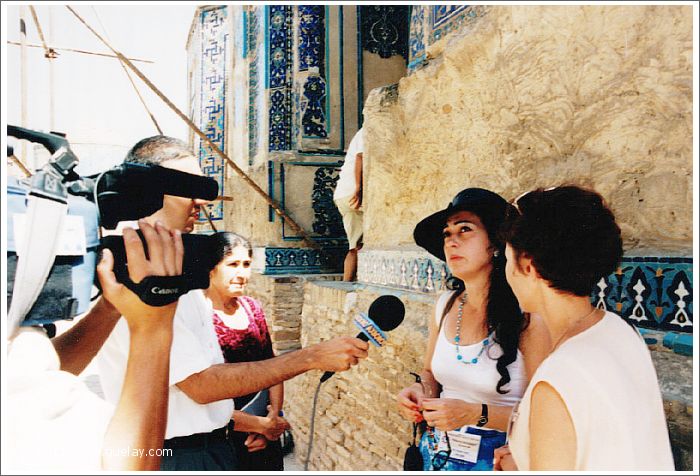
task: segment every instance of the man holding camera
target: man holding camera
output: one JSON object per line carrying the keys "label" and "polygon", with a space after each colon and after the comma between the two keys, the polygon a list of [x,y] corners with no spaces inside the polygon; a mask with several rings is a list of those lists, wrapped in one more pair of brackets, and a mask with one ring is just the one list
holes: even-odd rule
{"label": "man holding camera", "polygon": [[[367,343],[355,338],[338,338],[264,361],[229,364],[224,363],[212,321],[211,306],[200,289],[196,289],[179,298],[173,325],[173,341],[170,358],[169,395],[165,448],[173,450],[171,454],[165,454],[160,467],[165,470],[235,470],[235,456],[226,439],[226,427],[233,413],[233,397],[249,394],[276,384],[312,369],[336,371],[345,370],[367,356]],[[201,175],[197,159],[182,141],[163,136],[156,136],[139,141],[125,158],[127,162],[158,165],[194,174]],[[127,357],[129,350],[130,330],[125,320],[119,320],[100,354],[100,377],[107,399],[114,401],[121,394],[124,375],[128,372]],[[202,201],[166,195],[163,201],[163,207],[145,220],[149,223],[160,221],[167,227],[187,232],[192,231]]]}
{"label": "man holding camera", "polygon": [[[4,424],[8,430],[3,466],[11,470],[25,470],[93,471],[97,469],[118,470],[158,470],[165,428],[168,399],[167,382],[174,315],[176,303],[159,307],[145,305],[138,296],[117,281],[112,270],[114,261],[110,252],[106,249],[97,270],[106,301],[102,299],[86,316],[85,324],[79,323],[56,340],[53,347],[42,328],[22,327],[8,345],[8,411],[4,416]],[[120,312],[130,332],[130,347],[122,392],[115,408],[93,394],[77,376],[97,352]],[[140,240],[132,229],[124,229],[124,241],[131,279],[136,283],[148,276],[175,276],[182,273],[183,248],[180,232],[172,233],[159,224],[153,227],[143,222],[141,227],[151,252],[147,259]]]}

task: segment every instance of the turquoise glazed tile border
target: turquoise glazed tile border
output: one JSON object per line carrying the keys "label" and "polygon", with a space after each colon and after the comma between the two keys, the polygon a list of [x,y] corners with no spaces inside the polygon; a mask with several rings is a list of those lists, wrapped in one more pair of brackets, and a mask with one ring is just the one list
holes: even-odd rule
{"label": "turquoise glazed tile border", "polygon": [[[617,271],[601,280],[592,294],[591,301],[599,307],[615,312],[637,327],[687,333],[693,332],[692,272],[692,258],[676,257],[630,257],[623,259]],[[410,290],[426,293],[433,293],[445,290],[445,282],[450,274],[445,264],[424,252],[416,251],[368,250],[359,252],[358,267],[358,282]]]}
{"label": "turquoise glazed tile border", "polygon": [[298,248],[266,247],[264,250],[264,269],[258,270],[263,274],[267,275],[296,274],[342,273],[343,261],[347,252],[347,246],[326,246],[321,250],[317,250],[309,248]]}
{"label": "turquoise glazed tile border", "polygon": [[445,281],[449,276],[449,272],[444,262],[431,257],[423,252],[393,251],[385,250],[379,251],[372,250],[368,251],[360,251],[358,259],[358,281],[365,283],[411,290],[421,292],[430,293],[446,290]]}
{"label": "turquoise glazed tile border", "polygon": [[693,314],[692,291],[693,282],[692,269],[692,258],[664,257],[625,257],[617,271],[601,280],[591,297],[598,307],[604,308],[622,315],[625,319],[639,327],[650,329],[668,330],[693,333]]}

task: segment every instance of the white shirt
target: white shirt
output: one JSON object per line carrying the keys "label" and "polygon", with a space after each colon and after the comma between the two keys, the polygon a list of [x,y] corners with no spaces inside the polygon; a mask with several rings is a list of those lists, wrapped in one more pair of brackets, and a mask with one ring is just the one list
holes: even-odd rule
{"label": "white shirt", "polygon": [[561,396],[573,421],[577,444],[574,471],[673,471],[674,467],[661,394],[655,369],[648,349],[642,338],[616,314],[607,312],[602,320],[588,329],[564,341],[562,345],[545,359],[536,371],[516,413],[510,440],[510,449],[519,470],[530,470],[530,439],[528,431],[532,388],[540,381],[548,382]]}
{"label": "white shirt", "polygon": [[102,448],[107,427],[114,413],[114,408],[89,390],[77,376],[60,370],[59,357],[44,331],[33,328],[22,328],[19,335],[9,344],[6,365],[7,391],[3,416],[3,471],[62,472],[95,472],[101,469]]}
{"label": "white shirt", "polygon": [[[505,406],[512,406],[519,401],[525,390],[527,377],[522,353],[518,349],[516,360],[507,366],[511,380],[501,388],[509,391],[504,394],[497,393],[496,386],[501,377],[496,367],[497,361],[503,352],[499,344],[493,342],[493,333],[489,338],[490,342],[484,350],[476,364],[466,364],[457,360],[454,341],[449,341],[445,335],[445,325],[439,331],[431,362],[431,370],[436,379],[442,386],[441,398],[450,398],[459,399],[469,403],[484,403]],[[477,357],[483,346],[482,341],[475,344],[460,346],[460,353],[466,361]],[[439,328],[443,311],[453,291],[441,294],[436,305],[435,322]]]}
{"label": "white shirt", "polygon": [[334,199],[344,198],[354,195],[356,188],[355,170],[356,158],[356,154],[364,152],[363,130],[361,127],[352,139],[348,147],[343,165],[342,165],[338,180],[334,194]]}
{"label": "white shirt", "polygon": [[[173,324],[173,341],[171,350],[170,363],[168,419],[165,438],[169,438],[213,431],[226,425],[231,418],[234,408],[233,399],[227,399],[207,404],[198,404],[177,387],[177,383],[216,364],[225,363],[213,323],[211,305],[201,290],[193,290],[179,298]],[[98,355],[98,359],[101,383],[107,400],[116,404],[120,395],[125,375],[129,348],[129,330],[125,320],[122,316]]]}

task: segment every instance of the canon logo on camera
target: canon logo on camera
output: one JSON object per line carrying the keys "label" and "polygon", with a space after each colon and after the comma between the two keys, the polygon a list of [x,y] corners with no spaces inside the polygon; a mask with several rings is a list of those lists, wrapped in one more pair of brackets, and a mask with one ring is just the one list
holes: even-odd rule
{"label": "canon logo on camera", "polygon": [[156,286],[151,289],[152,294],[165,295],[175,294],[179,293],[179,288],[161,288]]}

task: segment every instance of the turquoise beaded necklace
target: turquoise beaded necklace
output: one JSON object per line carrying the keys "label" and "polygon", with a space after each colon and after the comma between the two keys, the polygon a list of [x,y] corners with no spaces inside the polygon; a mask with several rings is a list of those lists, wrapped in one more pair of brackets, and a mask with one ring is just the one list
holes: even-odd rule
{"label": "turquoise beaded necklace", "polygon": [[463,308],[467,298],[467,294],[465,290],[462,297],[460,300],[456,325],[456,334],[454,339],[456,352],[456,357],[459,362],[469,365],[477,364],[480,358],[490,341],[489,337],[488,337],[482,341],[482,345],[480,350],[476,356],[470,360],[465,360],[461,354],[459,342],[460,342],[461,327],[463,312]]}

